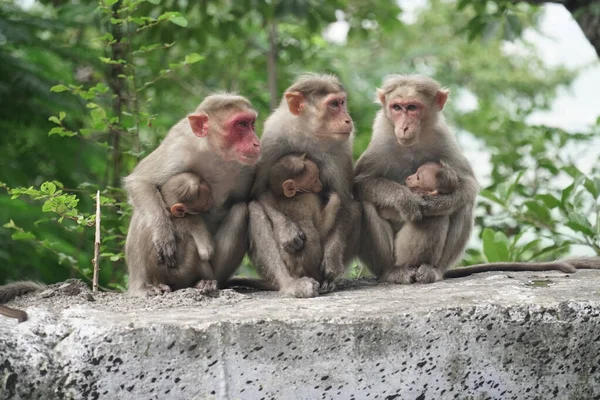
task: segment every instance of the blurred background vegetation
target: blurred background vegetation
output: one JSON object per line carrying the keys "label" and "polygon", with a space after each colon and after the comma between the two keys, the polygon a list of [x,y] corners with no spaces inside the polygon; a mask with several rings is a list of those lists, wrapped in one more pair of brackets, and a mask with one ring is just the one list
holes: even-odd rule
{"label": "blurred background vegetation", "polygon": [[[221,89],[238,91],[249,98],[261,114],[258,128],[297,74],[307,71],[330,72],[339,75],[348,89],[350,110],[356,124],[355,157],[369,144],[371,122],[378,107],[373,101],[374,91],[386,74],[416,72],[432,76],[450,88],[454,99],[445,113],[476,169],[482,185],[473,240],[463,262],[544,259],[571,253],[600,254],[598,149],[599,122],[567,131],[531,121],[531,115],[549,109],[558,92],[571,84],[580,70],[547,65],[522,36],[538,29],[543,1],[419,1],[421,7],[407,15],[408,1],[318,0],[242,0],[238,1],[188,0],[3,0],[0,4],[0,210],[0,282],[21,279],[37,279],[50,283],[72,277],[91,278],[94,232],[94,201],[96,190],[101,190],[103,207],[100,285],[106,288],[121,289],[127,284],[122,250],[130,211],[119,181],[164,138],[169,127],[191,110],[211,91]],[[598,52],[600,9],[597,1],[564,2],[591,44]],[[576,161],[591,151],[593,165],[583,169]],[[360,266],[352,267],[350,275],[365,273]],[[519,51],[506,51],[509,43],[518,43]],[[242,270],[246,274],[252,269],[247,263]]]}

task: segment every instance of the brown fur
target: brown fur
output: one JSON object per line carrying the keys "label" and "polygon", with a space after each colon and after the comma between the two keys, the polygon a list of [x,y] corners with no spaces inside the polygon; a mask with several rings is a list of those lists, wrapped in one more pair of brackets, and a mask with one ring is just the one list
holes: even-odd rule
{"label": "brown fur", "polygon": [[[473,266],[463,270],[447,271],[463,252],[470,235],[473,224],[473,209],[477,192],[477,185],[472,169],[449,130],[441,114],[448,92],[432,79],[424,77],[395,75],[385,79],[383,88],[378,91],[378,97],[383,107],[375,119],[371,143],[356,165],[356,193],[363,203],[363,233],[361,257],[374,274],[384,280],[399,283],[421,282],[428,283],[447,277],[465,276],[471,273],[498,270],[555,270],[570,271],[579,266],[599,267],[600,262],[596,259],[584,262],[567,260],[548,263],[497,263]],[[438,160],[458,175],[458,187],[448,195],[424,196],[413,192],[402,183],[423,163]],[[396,229],[379,215],[377,209],[392,208],[401,224],[400,229]],[[409,234],[410,227],[416,221],[422,237],[415,241],[415,235]],[[412,113],[406,108],[412,101],[423,106]],[[401,109],[393,110],[394,103],[400,104]]]}
{"label": "brown fur", "polygon": [[242,154],[236,146],[244,144],[253,157],[260,148],[254,130],[228,147],[224,137],[226,133],[224,122],[238,114],[257,116],[248,100],[240,96],[225,94],[218,94],[207,97],[194,112],[174,125],[158,148],[140,162],[133,172],[123,180],[133,209],[125,250],[129,273],[129,292],[134,295],[142,295],[159,293],[170,290],[160,274],[168,274],[167,281],[176,282],[175,287],[186,287],[196,284],[206,271],[201,272],[177,267],[192,265],[199,255],[187,250],[192,242],[186,241],[186,245],[180,246],[176,238],[183,233],[176,228],[173,219],[159,190],[171,177],[187,172],[202,178],[210,188],[214,205],[201,216],[195,215],[185,216],[197,244],[198,240],[210,248],[210,243],[203,239],[202,226],[199,222],[203,219],[213,241],[214,253],[210,260],[210,265],[214,274],[212,278],[223,284],[235,272],[247,249],[247,201],[254,171],[253,158],[242,159]]}
{"label": "brown fur", "polygon": [[[320,283],[325,279],[319,267],[323,254],[323,247],[328,235],[334,226],[340,206],[340,199],[337,194],[331,193],[328,203],[324,208],[319,194],[322,189],[318,168],[314,163],[303,156],[293,155],[288,155],[279,160],[271,169],[270,182],[272,194],[263,196],[262,202],[277,210],[301,229],[305,236],[305,243],[303,248],[296,252],[291,254],[280,248],[280,254],[292,279],[301,282],[279,286],[276,280],[272,281],[273,286],[277,287],[285,294],[297,297],[308,297],[316,294]],[[312,283],[314,290],[309,292],[298,292],[294,288]]]}
{"label": "brown fur", "polygon": [[[334,228],[328,236],[324,246],[324,254],[320,268],[324,276],[321,289],[325,291],[332,290],[336,279],[343,273],[344,265],[353,257],[358,237],[358,226],[360,222],[360,205],[353,200],[351,192],[353,180],[352,167],[352,121],[345,108],[345,92],[339,80],[334,76],[313,74],[300,77],[285,93],[280,105],[266,121],[261,139],[262,153],[258,164],[252,194],[257,201],[250,204],[250,257],[262,275],[284,287],[293,282],[279,251],[281,245],[289,254],[303,248],[306,235],[299,227],[260,197],[268,190],[269,174],[272,167],[282,156],[292,153],[303,153],[318,166],[325,193],[335,192],[339,195],[341,202],[339,214]],[[316,295],[313,284],[304,283],[288,290],[292,293],[303,293],[303,297]],[[333,97],[343,101],[343,110],[333,114],[327,101]]]}

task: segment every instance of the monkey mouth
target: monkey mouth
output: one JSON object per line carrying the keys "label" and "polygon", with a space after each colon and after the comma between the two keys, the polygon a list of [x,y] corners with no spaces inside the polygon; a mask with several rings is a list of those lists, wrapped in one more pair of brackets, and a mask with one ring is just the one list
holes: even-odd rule
{"label": "monkey mouth", "polygon": [[239,157],[241,162],[245,164],[253,165],[256,164],[259,158],[259,155],[240,155]]}
{"label": "monkey mouth", "polygon": [[413,146],[418,143],[418,138],[412,138],[412,139],[405,140],[407,139],[398,139],[398,143],[402,146],[406,147],[410,147]]}

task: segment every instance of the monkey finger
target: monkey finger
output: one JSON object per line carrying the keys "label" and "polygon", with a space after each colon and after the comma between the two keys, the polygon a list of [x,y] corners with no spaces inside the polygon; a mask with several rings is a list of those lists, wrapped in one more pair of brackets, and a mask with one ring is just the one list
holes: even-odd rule
{"label": "monkey finger", "polygon": [[200,293],[208,295],[213,294],[218,292],[218,284],[216,280],[201,280],[193,287],[196,289],[200,291]]}
{"label": "monkey finger", "polygon": [[173,291],[172,290],[168,285],[164,284],[157,284],[159,285],[151,286],[147,291],[147,296],[154,296],[161,295],[165,293],[169,293]]}
{"label": "monkey finger", "polygon": [[321,284],[319,288],[319,293],[322,294],[333,292],[335,290],[336,286],[335,282],[332,280],[324,280]]}

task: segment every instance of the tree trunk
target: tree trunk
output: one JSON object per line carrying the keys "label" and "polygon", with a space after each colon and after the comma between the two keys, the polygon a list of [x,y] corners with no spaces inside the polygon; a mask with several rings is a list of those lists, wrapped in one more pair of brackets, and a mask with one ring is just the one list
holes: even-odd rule
{"label": "tree trunk", "polygon": [[269,44],[269,49],[267,59],[268,82],[270,97],[270,106],[272,111],[277,107],[278,102],[277,81],[277,69],[276,71],[277,63],[278,44],[277,35],[277,26],[275,22],[271,22],[268,24]]}
{"label": "tree trunk", "polygon": [[546,3],[551,3],[562,4],[572,15],[579,25],[586,37],[595,49],[598,56],[600,56],[600,3],[596,0],[517,0],[531,4],[540,5]]}

